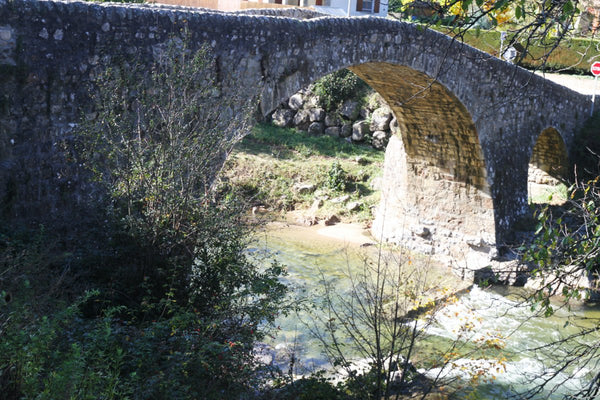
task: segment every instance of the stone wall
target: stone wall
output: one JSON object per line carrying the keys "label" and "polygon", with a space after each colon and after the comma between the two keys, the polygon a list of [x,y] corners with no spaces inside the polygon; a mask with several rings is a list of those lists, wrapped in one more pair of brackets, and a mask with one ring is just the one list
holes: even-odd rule
{"label": "stone wall", "polygon": [[281,127],[292,127],[316,135],[326,135],[347,140],[352,143],[367,143],[379,150],[384,150],[387,145],[392,132],[397,132],[397,123],[389,107],[381,97],[375,93],[369,93],[367,104],[361,104],[361,99],[349,99],[343,102],[336,110],[327,112],[319,105],[318,96],[312,93],[312,89],[309,87],[298,92],[285,102],[280,105],[271,116],[271,120],[274,125]]}

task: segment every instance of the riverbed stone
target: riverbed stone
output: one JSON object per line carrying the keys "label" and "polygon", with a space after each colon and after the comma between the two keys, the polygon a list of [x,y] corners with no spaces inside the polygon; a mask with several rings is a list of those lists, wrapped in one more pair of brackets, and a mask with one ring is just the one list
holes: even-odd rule
{"label": "riverbed stone", "polygon": [[343,195],[338,197],[337,197],[331,200],[331,202],[335,204],[344,203],[350,199],[350,196],[348,195]]}
{"label": "riverbed stone", "polygon": [[282,127],[287,127],[291,126],[295,116],[296,112],[290,109],[278,109],[273,113],[272,118],[272,123],[277,126]]}
{"label": "riverbed stone", "polygon": [[296,110],[300,110],[303,106],[305,101],[304,96],[300,93],[296,93],[289,98],[288,105],[291,109]]}
{"label": "riverbed stone", "polygon": [[314,192],[316,188],[316,185],[312,183],[305,183],[301,184],[297,184],[294,189],[300,194],[306,194]]}
{"label": "riverbed stone", "polygon": [[370,133],[370,129],[369,127],[370,125],[368,121],[360,121],[355,123],[354,123],[352,127],[352,140],[356,142],[360,142],[364,140],[366,135]]}
{"label": "riverbed stone", "polygon": [[346,207],[347,210],[352,212],[353,211],[357,211],[362,207],[362,203],[358,201],[352,201],[347,204]]}
{"label": "riverbed stone", "polygon": [[340,221],[339,217],[334,214],[329,216],[323,220],[324,225],[328,226],[335,225],[335,224],[340,222]]}
{"label": "riverbed stone", "polygon": [[324,131],[324,124],[321,122],[313,122],[309,125],[308,129],[308,133],[312,135],[322,135]]}

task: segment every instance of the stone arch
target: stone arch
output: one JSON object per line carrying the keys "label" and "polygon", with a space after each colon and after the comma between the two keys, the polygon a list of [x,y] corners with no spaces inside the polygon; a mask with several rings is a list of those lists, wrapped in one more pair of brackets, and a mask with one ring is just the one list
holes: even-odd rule
{"label": "stone arch", "polygon": [[567,181],[570,175],[568,154],[566,145],[560,133],[554,127],[548,127],[540,133],[532,149],[528,167],[528,194],[531,202],[545,202],[542,195],[552,191],[551,187],[555,187]]}
{"label": "stone arch", "polygon": [[[496,243],[493,202],[491,197],[484,157],[476,126],[468,109],[450,89],[426,73],[407,65],[390,62],[366,61],[347,66],[384,98],[392,110],[398,123],[398,129],[386,152],[382,193],[382,200],[373,225],[373,234],[385,241],[396,242],[421,251],[458,255],[456,248],[463,247],[468,243],[477,248],[491,249]],[[301,88],[299,82],[306,82],[298,75],[293,75],[278,83],[276,91],[281,97],[288,96]],[[271,104],[279,103],[286,98],[281,98]],[[312,82],[321,76],[312,76]],[[331,66],[333,72],[337,67]],[[265,114],[272,110],[266,109]]]}
{"label": "stone arch", "polygon": [[547,184],[555,184],[566,181],[569,176],[569,162],[566,144],[560,134],[555,128],[550,127],[543,130],[538,137],[532,151],[529,166],[528,180],[536,183]]}
{"label": "stone arch", "polygon": [[[279,102],[323,75],[347,66],[379,80],[369,66],[394,66],[393,72],[411,77],[411,82],[402,82],[400,74],[389,89],[383,81],[378,91],[388,91],[391,102],[403,91],[411,94],[411,101],[400,100],[392,107],[404,131],[400,134],[408,172],[405,181],[419,188],[430,187],[421,197],[433,196],[438,204],[423,209],[421,199],[411,199],[403,205],[421,218],[434,215],[446,220],[435,228],[434,236],[452,226],[462,235],[447,234],[451,241],[459,242],[476,230],[471,225],[478,224],[500,243],[508,237],[515,223],[530,210],[527,204],[527,166],[537,133],[547,126],[559,127],[568,149],[572,149],[574,134],[589,114],[589,99],[513,65],[504,62],[440,33],[412,24],[380,18],[332,18],[298,13],[293,19],[268,12],[263,15],[228,14],[159,5],[127,5],[17,0],[0,4],[1,28],[5,37],[19,39],[19,52],[15,40],[4,41],[0,64],[28,71],[27,85],[15,87],[9,79],[6,88],[18,101],[6,116],[1,116],[16,144],[7,147],[8,172],[0,175],[0,188],[27,163],[21,158],[36,145],[57,142],[79,118],[89,94],[86,83],[96,72],[98,60],[114,60],[123,55],[136,54],[143,60],[151,60],[157,46],[163,46],[172,35],[189,38],[192,48],[209,45],[215,60],[214,68],[221,95],[240,94],[244,99],[260,98],[261,112],[274,110]],[[58,176],[57,171],[38,174],[18,187],[24,193],[46,183],[46,176]],[[39,164],[54,157],[53,152],[35,151]],[[468,239],[471,247],[487,241],[475,234],[475,240]],[[452,209],[451,204],[464,204],[466,198],[469,206]],[[40,119],[39,110],[46,110],[48,115]],[[469,155],[466,148],[475,148],[475,155]],[[79,199],[78,191],[75,187],[72,199]],[[41,197],[38,204],[52,204]],[[495,225],[488,229],[489,219],[495,220]],[[425,156],[435,159],[435,163],[424,160]],[[32,97],[31,93],[48,93]]]}
{"label": "stone arch", "polygon": [[421,251],[458,255],[466,241],[478,247],[494,245],[495,241],[495,229],[493,207],[486,175],[486,168],[477,130],[469,112],[461,101],[446,87],[426,74],[409,67],[382,62],[370,62],[349,67],[353,71],[378,92],[388,102],[398,122],[399,131],[388,147],[386,154],[382,200],[373,225],[373,233],[383,239],[396,242]]}

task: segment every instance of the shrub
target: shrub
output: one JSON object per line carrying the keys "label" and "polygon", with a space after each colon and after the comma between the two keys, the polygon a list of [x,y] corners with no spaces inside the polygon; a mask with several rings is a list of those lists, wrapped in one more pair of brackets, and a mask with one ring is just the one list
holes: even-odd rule
{"label": "shrub", "polygon": [[342,69],[327,75],[317,81],[314,85],[314,93],[318,96],[320,106],[329,111],[334,110],[344,101],[353,98],[361,98],[368,87],[366,83],[353,73],[346,69]]}
{"label": "shrub", "polygon": [[244,256],[250,227],[244,222],[242,209],[234,200],[215,197],[212,184],[233,144],[245,133],[248,113],[244,106],[239,119],[228,116],[230,103],[215,95],[215,86],[210,77],[211,58],[205,50],[194,52],[175,39],[163,57],[149,68],[133,61],[108,70],[96,83],[96,119],[81,124],[76,131],[78,162],[84,164],[96,177],[96,185],[107,194],[95,203],[102,225],[89,227],[91,233],[74,248],[59,235],[4,232],[0,239],[0,288],[4,300],[0,304],[0,390],[6,398],[166,398],[177,399],[234,397],[254,390],[259,384],[256,364],[252,355],[254,341],[260,339],[281,308],[285,287],[277,280],[284,270],[276,264],[260,269]]}
{"label": "shrub", "polygon": [[328,176],[327,185],[330,189],[338,191],[343,191],[346,189],[347,175],[339,162],[335,160],[332,164],[328,172]]}

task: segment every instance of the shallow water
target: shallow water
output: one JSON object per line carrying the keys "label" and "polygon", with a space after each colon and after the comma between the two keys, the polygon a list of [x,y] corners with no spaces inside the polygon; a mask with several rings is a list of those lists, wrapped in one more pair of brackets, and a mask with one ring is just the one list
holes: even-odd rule
{"label": "shallow water", "polygon": [[[421,372],[429,376],[459,377],[468,382],[473,372],[480,369],[486,371],[474,392],[471,385],[468,390],[473,398],[492,399],[519,398],[518,394],[556,372],[550,386],[559,385],[555,392],[544,391],[535,398],[559,398],[565,394],[573,393],[588,382],[592,374],[598,371],[597,358],[584,366],[575,365],[559,372],[545,364],[551,364],[552,358],[563,360],[576,348],[574,344],[543,348],[549,343],[597,325],[600,320],[600,308],[583,306],[569,310],[560,309],[550,318],[539,317],[522,299],[527,293],[515,288],[499,288],[483,289],[475,287],[456,301],[447,305],[436,315],[437,323],[423,327],[427,336],[419,345],[415,360]],[[351,243],[328,238],[318,233],[319,227],[280,227],[259,236],[249,252],[264,260],[274,258],[287,267],[288,275],[285,280],[295,294],[298,304],[317,302],[324,282],[334,282],[337,293],[343,295],[352,289],[347,275],[360,273],[367,257],[377,257],[377,252],[375,247],[359,248],[362,238]],[[275,364],[286,370],[289,366],[290,354],[294,354],[294,373],[303,374],[329,366],[327,358],[322,354],[320,343],[309,333],[317,324],[307,311],[298,311],[279,318],[276,323],[280,327],[274,331],[269,343],[275,350]],[[423,267],[433,271],[430,275],[444,286],[462,288],[446,269],[433,266],[428,259],[404,255]],[[431,366],[431,358],[459,342],[457,354],[451,365],[442,370]],[[473,343],[481,343],[492,338],[498,346],[489,348],[486,353],[475,351]],[[598,331],[585,338],[600,341]],[[462,392],[457,398],[465,397],[468,392]],[[471,328],[466,331],[462,329],[466,324]]]}

